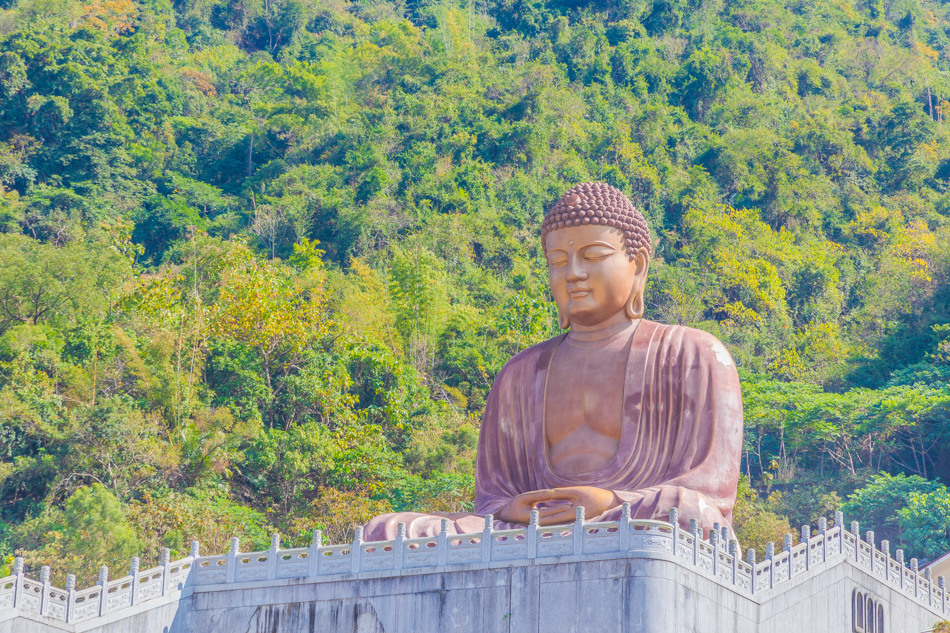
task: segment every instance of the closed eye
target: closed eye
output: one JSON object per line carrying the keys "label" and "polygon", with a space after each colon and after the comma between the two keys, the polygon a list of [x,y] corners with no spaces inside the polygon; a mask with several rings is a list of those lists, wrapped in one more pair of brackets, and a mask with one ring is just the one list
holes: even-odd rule
{"label": "closed eye", "polygon": [[584,254],[584,260],[592,262],[599,262],[609,257],[618,251],[605,247],[597,246],[586,250]]}
{"label": "closed eye", "polygon": [[563,251],[554,251],[548,253],[548,262],[549,266],[553,268],[565,266],[568,262],[568,258],[567,254]]}

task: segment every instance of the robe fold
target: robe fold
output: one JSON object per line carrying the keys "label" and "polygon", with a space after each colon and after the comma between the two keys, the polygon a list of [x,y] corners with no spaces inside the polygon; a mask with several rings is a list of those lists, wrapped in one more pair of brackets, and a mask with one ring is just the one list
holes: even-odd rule
{"label": "robe fold", "polygon": [[[563,476],[553,469],[548,458],[544,428],[544,398],[549,364],[564,334],[534,346],[513,357],[496,377],[485,410],[479,437],[476,472],[475,514],[462,513],[429,515],[414,513],[394,513],[376,517],[365,526],[364,540],[387,540],[395,538],[398,523],[407,523],[406,537],[438,535],[442,519],[448,517],[450,534],[482,532],[485,514],[495,514],[512,498],[524,492],[570,486],[593,486],[612,491],[622,501],[630,502],[632,518],[668,520],[669,509],[677,507],[683,528],[694,518],[707,534],[715,522],[729,527],[738,484],[743,423],[741,392],[736,368],[728,351],[715,337],[703,331],[642,320],[632,338],[624,381],[621,437],[616,455],[602,468],[593,472]],[[618,505],[587,521],[618,520],[622,510]],[[494,521],[495,530],[519,527],[502,521]]]}

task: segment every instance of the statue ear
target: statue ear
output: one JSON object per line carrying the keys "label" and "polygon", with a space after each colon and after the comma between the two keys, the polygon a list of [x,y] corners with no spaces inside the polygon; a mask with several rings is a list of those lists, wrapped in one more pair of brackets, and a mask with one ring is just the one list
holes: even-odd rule
{"label": "statue ear", "polygon": [[637,283],[633,289],[625,308],[625,312],[627,317],[633,320],[640,319],[645,311],[645,306],[642,287]]}
{"label": "statue ear", "polygon": [[635,257],[638,269],[631,293],[625,308],[626,316],[631,319],[640,319],[645,311],[644,291],[645,287],[647,274],[649,269],[649,258],[642,249]]}

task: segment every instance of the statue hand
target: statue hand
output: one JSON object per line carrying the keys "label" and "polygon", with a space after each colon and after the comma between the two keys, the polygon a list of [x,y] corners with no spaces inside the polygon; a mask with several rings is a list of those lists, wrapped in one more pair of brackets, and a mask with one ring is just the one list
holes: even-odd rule
{"label": "statue hand", "polygon": [[539,512],[539,525],[545,526],[569,523],[574,520],[577,507],[583,506],[587,517],[594,517],[614,506],[619,505],[620,501],[613,492],[590,486],[569,487],[534,491],[517,495],[498,511],[498,518],[506,522],[528,524],[531,510],[537,508]]}

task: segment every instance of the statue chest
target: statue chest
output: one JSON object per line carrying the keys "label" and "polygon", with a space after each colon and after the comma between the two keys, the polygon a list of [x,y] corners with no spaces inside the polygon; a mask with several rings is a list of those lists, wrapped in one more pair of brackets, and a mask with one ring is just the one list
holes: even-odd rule
{"label": "statue chest", "polygon": [[562,343],[555,354],[548,371],[544,407],[544,431],[549,461],[555,470],[563,474],[590,472],[605,466],[616,454],[623,430],[623,418],[622,413],[626,364],[629,352],[626,341],[617,341],[612,345],[577,347]]}

